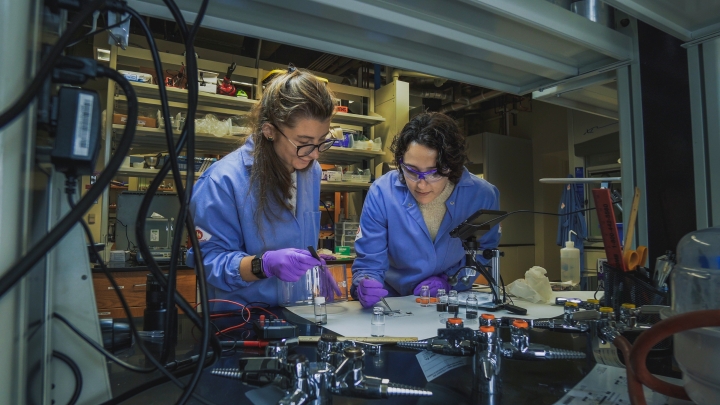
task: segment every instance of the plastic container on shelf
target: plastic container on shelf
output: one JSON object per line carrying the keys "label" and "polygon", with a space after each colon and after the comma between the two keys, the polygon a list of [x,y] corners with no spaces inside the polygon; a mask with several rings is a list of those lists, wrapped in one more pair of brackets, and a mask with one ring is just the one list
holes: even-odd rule
{"label": "plastic container on shelf", "polygon": [[359,182],[366,183],[370,181],[370,173],[366,173],[368,174],[343,174],[342,179],[343,181],[354,182]]}
{"label": "plastic container on shelf", "polygon": [[[674,267],[671,277],[671,314],[675,315],[699,310],[720,309],[720,235],[720,228],[716,227],[692,232],[683,237],[677,245],[677,263]],[[674,349],[675,357],[683,373],[684,387],[690,398],[697,404],[720,404],[720,375],[717,371],[720,363],[720,328],[700,328],[674,334]]]}

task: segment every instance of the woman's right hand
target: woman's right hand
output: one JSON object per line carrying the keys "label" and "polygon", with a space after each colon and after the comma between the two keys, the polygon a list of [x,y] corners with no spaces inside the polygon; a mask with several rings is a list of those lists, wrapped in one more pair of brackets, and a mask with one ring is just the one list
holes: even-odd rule
{"label": "woman's right hand", "polygon": [[291,248],[277,250],[265,252],[262,257],[262,262],[263,270],[268,277],[274,276],[283,281],[290,282],[298,281],[311,268],[322,264],[317,259],[313,258],[310,252],[306,250]]}

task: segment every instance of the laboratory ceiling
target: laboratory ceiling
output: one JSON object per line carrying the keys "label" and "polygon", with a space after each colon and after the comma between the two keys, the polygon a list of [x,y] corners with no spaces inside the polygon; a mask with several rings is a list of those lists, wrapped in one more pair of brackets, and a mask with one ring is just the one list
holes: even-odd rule
{"label": "laboratory ceiling", "polygon": [[605,2],[620,10],[636,18],[684,41],[690,41],[699,39],[705,36],[714,34],[720,31],[720,1],[714,0],[605,0]]}
{"label": "laboratory ceiling", "polygon": [[[508,0],[273,0],[211,0],[202,25],[208,28],[305,48],[320,52],[443,77],[451,80],[521,95],[566,79],[630,61],[633,57],[632,39],[622,33],[592,21],[546,1]],[[141,13],[153,17],[172,19],[162,0],[129,0],[129,4]],[[199,2],[194,0],[178,0],[178,4],[183,11],[186,20],[193,21]]]}

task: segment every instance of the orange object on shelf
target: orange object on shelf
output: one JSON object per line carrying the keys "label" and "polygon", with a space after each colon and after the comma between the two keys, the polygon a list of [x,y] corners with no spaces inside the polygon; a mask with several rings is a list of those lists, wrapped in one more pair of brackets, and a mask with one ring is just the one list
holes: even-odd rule
{"label": "orange object on shelf", "polygon": [[346,106],[335,106],[335,111],[337,112],[344,113],[348,113],[349,111],[348,107]]}

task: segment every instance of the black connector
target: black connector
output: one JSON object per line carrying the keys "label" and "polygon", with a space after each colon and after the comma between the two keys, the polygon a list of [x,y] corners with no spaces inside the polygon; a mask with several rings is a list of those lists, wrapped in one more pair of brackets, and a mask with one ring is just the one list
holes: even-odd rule
{"label": "black connector", "polygon": [[96,161],[100,146],[101,122],[100,103],[99,96],[96,92],[72,87],[62,87],[59,92],[54,104],[54,118],[55,126],[54,131],[55,141],[53,150],[51,154],[51,160],[57,171],[73,176],[92,174],[95,169]]}
{"label": "black connector", "polygon": [[103,69],[99,69],[99,66],[94,59],[87,58],[71,57],[67,56],[61,58],[56,64],[52,74],[52,82],[60,84],[79,85],[84,83],[89,79],[103,76]]}

